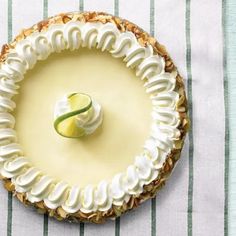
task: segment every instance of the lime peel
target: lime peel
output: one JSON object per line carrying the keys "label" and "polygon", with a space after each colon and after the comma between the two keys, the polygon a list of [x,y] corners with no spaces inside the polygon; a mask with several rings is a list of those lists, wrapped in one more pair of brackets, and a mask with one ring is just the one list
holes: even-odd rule
{"label": "lime peel", "polygon": [[78,138],[92,133],[101,125],[102,121],[102,117],[101,106],[97,102],[93,101],[89,95],[82,93],[72,93],[59,100],[56,104],[54,114],[55,119],[54,122],[54,127],[57,133],[64,137],[71,138]]}

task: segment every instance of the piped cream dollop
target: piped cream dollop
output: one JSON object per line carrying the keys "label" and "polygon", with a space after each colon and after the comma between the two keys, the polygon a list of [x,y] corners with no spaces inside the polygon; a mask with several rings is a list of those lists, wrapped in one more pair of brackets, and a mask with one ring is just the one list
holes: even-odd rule
{"label": "piped cream dollop", "polygon": [[[79,135],[79,131],[83,132],[80,136],[92,134],[101,124],[103,119],[102,109],[100,104],[93,99],[86,95],[78,93],[74,93],[72,95],[76,95],[81,96],[79,95],[87,96],[88,98],[91,102],[91,106],[87,110],[75,115],[73,115],[73,119],[71,123],[70,128],[77,129]],[[74,101],[73,107],[71,106],[71,102],[70,98],[73,97],[69,94],[63,97],[56,102],[54,109],[54,118],[55,122],[62,117],[68,117],[64,119],[66,123],[66,120],[71,118],[71,112],[73,112],[75,108],[76,109],[82,109],[85,107],[81,107],[81,103],[80,105],[78,100]]]}

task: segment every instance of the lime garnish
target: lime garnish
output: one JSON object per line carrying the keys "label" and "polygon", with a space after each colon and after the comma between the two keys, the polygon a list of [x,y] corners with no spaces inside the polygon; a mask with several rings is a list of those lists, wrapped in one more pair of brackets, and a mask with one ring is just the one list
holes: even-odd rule
{"label": "lime garnish", "polygon": [[84,135],[85,135],[85,129],[81,127],[79,127],[76,121],[78,115],[89,112],[89,111],[92,106],[92,101],[89,95],[88,95],[81,93],[73,93],[69,95],[68,94],[67,99],[68,103],[70,107],[70,111],[60,115],[56,117],[55,121],[54,122],[54,127],[57,133],[64,137],[73,138],[78,138]]}

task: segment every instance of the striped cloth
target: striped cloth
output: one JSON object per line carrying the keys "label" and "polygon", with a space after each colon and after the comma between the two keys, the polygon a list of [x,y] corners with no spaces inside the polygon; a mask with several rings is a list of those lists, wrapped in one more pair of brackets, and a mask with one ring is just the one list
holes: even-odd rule
{"label": "striped cloth", "polygon": [[184,77],[190,106],[189,113],[192,120],[191,128],[180,160],[171,178],[163,190],[159,192],[157,198],[146,202],[139,208],[123,216],[115,221],[111,221],[99,226],[90,224],[72,224],[57,221],[35,213],[33,209],[26,208],[9,194],[0,185],[0,235],[28,236],[57,235],[115,236],[124,235],[147,236],[151,235],[170,236],[217,236],[228,235],[228,189],[229,149],[228,83],[227,64],[227,29],[221,25],[226,23],[226,10],[227,2],[219,0],[93,0],[7,0],[0,0],[0,44],[10,41],[21,29],[29,26],[47,17],[61,12],[91,10],[103,11],[117,15],[134,22],[154,36],[166,47]]}

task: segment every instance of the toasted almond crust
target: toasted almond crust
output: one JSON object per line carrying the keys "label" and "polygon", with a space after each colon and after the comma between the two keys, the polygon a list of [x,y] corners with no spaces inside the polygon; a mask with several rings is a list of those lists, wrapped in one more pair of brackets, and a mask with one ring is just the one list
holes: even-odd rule
{"label": "toasted almond crust", "polygon": [[[103,212],[99,211],[84,214],[80,210],[75,213],[69,213],[60,207],[53,209],[48,208],[43,201],[32,203],[26,199],[26,193],[20,193],[15,190],[15,186],[10,179],[0,176],[4,183],[4,187],[23,203],[25,206],[33,206],[41,213],[46,214],[59,220],[66,220],[72,222],[77,222],[81,221],[85,222],[102,223],[109,218],[113,219],[120,216],[122,213],[135,208],[148,199],[155,197],[157,192],[166,182],[180,156],[186,134],[189,128],[189,119],[187,115],[187,101],[182,77],[178,73],[176,80],[176,85],[175,90],[179,95],[179,100],[177,104],[177,110],[180,116],[180,123],[178,128],[181,134],[180,139],[175,142],[176,148],[171,151],[161,169],[157,178],[149,184],[144,186],[144,191],[138,196],[131,196],[129,201],[121,206],[117,206],[113,205],[109,210]],[[166,51],[165,47],[160,44],[146,32],[133,23],[115,16],[102,12],[85,12],[81,13],[75,12],[70,13],[60,14],[49,18],[34,25],[30,28],[22,30],[22,31],[11,43],[3,45],[0,57],[0,63],[4,62],[7,54],[12,47],[13,49],[18,42],[34,32],[46,31],[51,24],[64,24],[70,21],[95,22],[108,23],[106,22],[114,23],[121,32],[128,31],[133,32],[141,45],[146,46],[147,44],[151,44],[155,52],[165,59],[165,72],[171,72],[177,69]]]}

